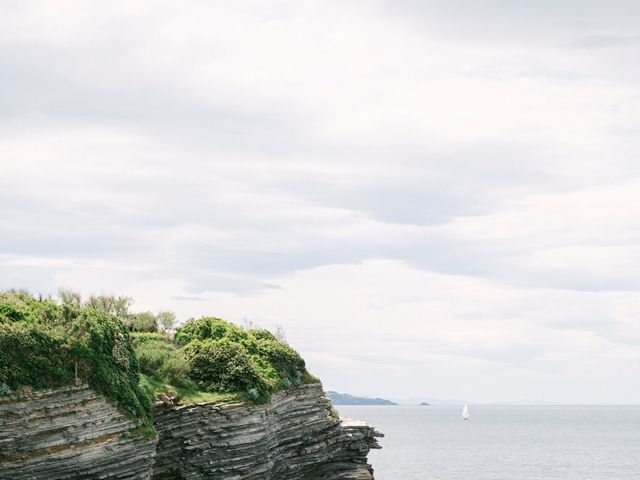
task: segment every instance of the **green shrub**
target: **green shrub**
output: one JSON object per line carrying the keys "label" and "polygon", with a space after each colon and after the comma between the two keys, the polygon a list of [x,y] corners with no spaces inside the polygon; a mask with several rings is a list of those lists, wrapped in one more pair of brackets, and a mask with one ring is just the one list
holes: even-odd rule
{"label": "green shrub", "polygon": [[287,378],[291,379],[305,370],[305,362],[295,350],[287,344],[274,340],[260,340],[257,342],[259,354],[265,358],[277,372],[281,378]]}
{"label": "green shrub", "polygon": [[151,332],[131,332],[129,335],[133,346],[135,348],[139,345],[151,341],[157,341],[172,344],[172,340],[163,333]]}
{"label": "green shrub", "polygon": [[182,351],[177,350],[175,346],[162,335],[160,339],[151,337],[152,334],[144,334],[144,337],[137,337],[133,344],[137,343],[135,350],[140,367],[140,371],[145,374],[179,387],[187,387],[193,385],[189,377],[190,367]]}
{"label": "green shrub", "polygon": [[75,321],[72,328],[77,336],[73,344],[73,353],[85,361],[88,368],[89,382],[91,386],[111,399],[121,408],[132,416],[145,419],[151,419],[151,409],[150,400],[138,386],[139,380],[139,368],[138,361],[132,347],[128,333],[123,324],[115,317],[105,312],[88,309],[84,309]]}
{"label": "green shrub", "polygon": [[157,332],[158,328],[156,320],[156,316],[151,312],[148,311],[130,315],[130,318],[126,320],[125,324],[130,331],[135,332],[151,332],[149,333]]}
{"label": "green shrub", "polygon": [[169,384],[179,387],[190,388],[194,388],[194,383],[189,376],[191,369],[189,364],[180,351],[176,351],[174,354],[167,357],[160,368],[159,373]]}
{"label": "green shrub", "polygon": [[[190,320],[176,330],[175,339],[185,353],[191,369],[190,376],[202,388],[208,391],[235,392],[243,392],[248,399],[264,401],[270,393],[297,385],[313,378],[306,370],[304,361],[296,351],[267,330],[261,329],[245,330],[235,325],[215,317],[203,317]],[[258,392],[258,397],[252,392]]]}
{"label": "green shrub", "polygon": [[163,341],[154,340],[150,340],[136,346],[135,351],[139,363],[140,371],[146,375],[157,376],[160,369],[168,356],[175,352],[175,347]]}
{"label": "green shrub", "polygon": [[228,335],[230,331],[235,330],[243,331],[238,327],[221,319],[213,317],[203,317],[196,320],[192,318],[176,329],[174,339],[180,345],[185,345],[194,340],[217,339],[221,339]]}
{"label": "green shrub", "polygon": [[263,398],[268,395],[269,389],[266,383],[261,377],[255,365],[249,356],[244,346],[226,339],[219,340],[208,339],[204,340],[192,340],[184,349],[187,359],[191,367],[191,378],[197,382],[198,386],[206,391],[235,392],[245,392],[255,388]]}
{"label": "green shrub", "polygon": [[72,384],[74,376],[74,360],[63,332],[58,329],[43,330],[39,325],[16,321],[16,322],[0,324],[0,382],[5,383],[14,390],[23,385],[28,385],[34,388],[46,388],[57,385]]}
{"label": "green shrub", "polygon": [[266,329],[252,329],[247,332],[257,340],[270,340],[277,341],[277,340],[276,336]]}

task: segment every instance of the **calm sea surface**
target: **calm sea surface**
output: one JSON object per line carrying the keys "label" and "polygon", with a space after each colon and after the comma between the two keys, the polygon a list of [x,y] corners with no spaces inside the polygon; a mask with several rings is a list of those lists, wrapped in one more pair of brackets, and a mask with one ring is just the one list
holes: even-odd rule
{"label": "calm sea surface", "polygon": [[460,419],[461,408],[450,406],[336,406],[341,415],[366,421],[385,434],[385,438],[379,440],[384,449],[371,452],[369,458],[375,470],[376,480],[607,480],[640,479],[640,407],[499,406],[471,406],[471,419],[467,421]]}

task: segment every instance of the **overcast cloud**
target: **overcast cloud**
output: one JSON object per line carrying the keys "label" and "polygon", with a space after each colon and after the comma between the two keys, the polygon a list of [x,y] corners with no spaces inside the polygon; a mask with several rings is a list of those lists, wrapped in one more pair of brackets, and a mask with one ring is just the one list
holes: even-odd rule
{"label": "overcast cloud", "polygon": [[238,322],[249,320],[270,328],[279,323],[329,389],[376,396],[609,403],[640,403],[640,112],[640,38],[637,34],[638,2],[381,1],[169,2],[3,1],[0,24],[0,288],[25,288],[45,295],[65,286],[89,293],[117,293],[135,296],[137,309],[174,309],[182,320],[207,313]]}

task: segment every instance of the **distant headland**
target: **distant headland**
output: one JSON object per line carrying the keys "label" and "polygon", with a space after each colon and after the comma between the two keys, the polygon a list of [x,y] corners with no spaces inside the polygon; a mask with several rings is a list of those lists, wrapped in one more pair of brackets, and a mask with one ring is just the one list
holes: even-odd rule
{"label": "distant headland", "polygon": [[360,397],[333,391],[327,391],[326,394],[331,400],[334,405],[399,405],[392,401],[380,398]]}

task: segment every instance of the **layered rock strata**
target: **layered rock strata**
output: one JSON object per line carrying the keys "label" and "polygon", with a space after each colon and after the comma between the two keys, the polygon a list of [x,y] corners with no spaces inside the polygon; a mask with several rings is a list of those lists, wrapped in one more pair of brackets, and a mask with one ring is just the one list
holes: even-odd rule
{"label": "layered rock strata", "polygon": [[339,419],[324,395],[320,384],[311,384],[275,394],[267,404],[259,406],[240,404],[200,404],[180,407],[156,406],[154,421],[159,437],[153,479],[158,480],[180,479],[271,480],[373,480],[373,470],[367,462],[367,454],[371,448],[379,448],[376,437],[383,436],[372,428],[362,423]]}
{"label": "layered rock strata", "polygon": [[145,480],[151,478],[156,441],[130,435],[130,431],[136,425],[119,413],[113,405],[86,386],[36,392],[21,396],[0,397],[0,479],[24,480],[93,479],[117,479]]}
{"label": "layered rock strata", "polygon": [[373,470],[366,460],[370,448],[379,448],[376,438],[382,435],[366,424],[339,418],[324,395],[320,384],[313,384],[278,393],[265,405],[205,403],[187,406],[156,406],[154,421],[159,438],[150,440],[130,434],[134,424],[118,412],[112,404],[86,386],[36,392],[21,396],[0,397],[0,479],[23,480],[99,479],[130,480],[164,479],[269,480],[373,480]]}

